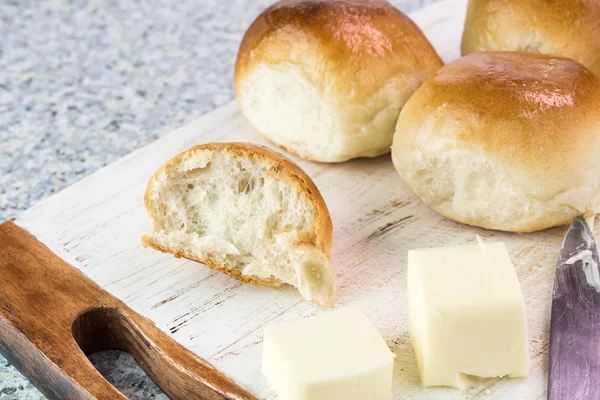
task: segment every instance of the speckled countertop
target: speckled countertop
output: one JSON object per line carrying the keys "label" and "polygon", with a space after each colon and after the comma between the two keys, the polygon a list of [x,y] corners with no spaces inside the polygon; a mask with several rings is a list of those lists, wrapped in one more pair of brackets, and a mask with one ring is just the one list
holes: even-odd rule
{"label": "speckled countertop", "polygon": [[[0,222],[16,215],[38,201],[199,116],[228,102],[233,99],[232,80],[234,60],[243,32],[262,9],[273,1],[213,0],[0,0]],[[126,353],[104,352],[90,357],[95,366],[130,399],[166,399],[162,393]],[[25,399],[44,399],[42,395],[0,355],[0,400]],[[436,0],[401,0],[392,2],[406,13]]]}

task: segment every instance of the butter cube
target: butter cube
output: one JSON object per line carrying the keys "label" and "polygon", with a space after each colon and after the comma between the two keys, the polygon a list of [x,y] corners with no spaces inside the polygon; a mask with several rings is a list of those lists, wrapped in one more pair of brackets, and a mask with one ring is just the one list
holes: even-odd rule
{"label": "butter cube", "polygon": [[263,354],[263,372],[269,382],[282,400],[370,400],[385,399],[389,396],[391,389],[394,356],[378,331],[361,309],[354,307],[349,307],[308,318],[266,327],[264,331]]}
{"label": "butter cube", "polygon": [[527,376],[529,363],[526,312],[520,285],[504,243],[481,244],[477,245],[414,250],[408,252],[408,286],[409,332],[412,345],[416,355],[421,381],[424,386],[446,386],[465,388],[471,382],[466,374],[484,378],[505,376],[518,377]]}

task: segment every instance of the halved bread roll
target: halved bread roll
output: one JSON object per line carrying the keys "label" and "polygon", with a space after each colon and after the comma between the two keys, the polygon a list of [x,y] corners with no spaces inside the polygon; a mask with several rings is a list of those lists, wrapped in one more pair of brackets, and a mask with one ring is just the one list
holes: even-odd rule
{"label": "halved bread roll", "polygon": [[307,174],[287,158],[262,146],[242,143],[213,143],[197,146],[176,156],[156,172],[147,185],[145,203],[151,222],[151,233],[143,237],[144,246],[200,262],[246,283],[277,286],[284,283],[294,286],[306,300],[328,307],[332,305],[335,291],[335,274],[331,261],[332,224],[327,207],[318,189]]}

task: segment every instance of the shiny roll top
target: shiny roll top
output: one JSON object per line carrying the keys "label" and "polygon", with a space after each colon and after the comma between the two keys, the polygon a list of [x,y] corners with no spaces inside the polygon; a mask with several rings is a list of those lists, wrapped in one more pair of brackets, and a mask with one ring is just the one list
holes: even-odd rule
{"label": "shiny roll top", "polygon": [[[360,101],[365,92],[354,89],[367,86],[374,92],[387,79],[398,74],[410,73],[416,69],[437,70],[440,66],[439,58],[418,27],[406,16],[386,1],[378,0],[288,0],[278,2],[263,12],[249,28],[242,42],[236,66],[236,81],[241,80],[257,64],[297,63],[305,66],[320,83],[324,91],[331,91],[348,96],[346,101]],[[319,61],[321,65],[313,66],[314,61]],[[427,57],[422,55],[422,51],[428,51]]]}
{"label": "shiny roll top", "polygon": [[518,51],[533,52],[556,56],[568,57],[582,64],[600,77],[600,0],[470,0],[465,25],[462,42],[462,55],[479,51]]}

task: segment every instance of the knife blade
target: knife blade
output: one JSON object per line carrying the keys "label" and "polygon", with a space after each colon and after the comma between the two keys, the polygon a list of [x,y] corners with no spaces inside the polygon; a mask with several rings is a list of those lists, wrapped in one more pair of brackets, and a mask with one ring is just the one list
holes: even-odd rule
{"label": "knife blade", "polygon": [[557,266],[552,305],[550,333],[550,349],[548,389],[548,399],[555,400],[600,399],[600,276],[598,252],[592,231],[583,217],[577,217],[569,228],[562,245]]}

